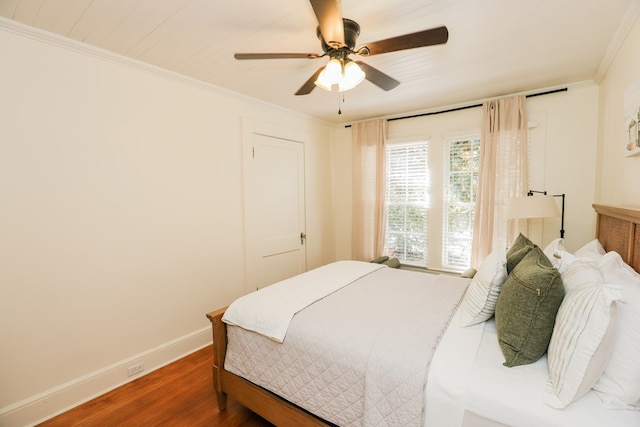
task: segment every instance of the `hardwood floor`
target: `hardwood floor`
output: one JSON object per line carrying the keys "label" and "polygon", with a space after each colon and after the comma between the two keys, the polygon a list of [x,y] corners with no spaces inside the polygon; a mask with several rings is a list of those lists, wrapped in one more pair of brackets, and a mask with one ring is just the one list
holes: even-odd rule
{"label": "hardwood floor", "polygon": [[207,347],[190,355],[49,420],[39,425],[43,427],[100,426],[172,426],[271,427],[271,424],[230,399],[226,411],[218,411],[212,384],[211,368],[213,356],[211,347]]}

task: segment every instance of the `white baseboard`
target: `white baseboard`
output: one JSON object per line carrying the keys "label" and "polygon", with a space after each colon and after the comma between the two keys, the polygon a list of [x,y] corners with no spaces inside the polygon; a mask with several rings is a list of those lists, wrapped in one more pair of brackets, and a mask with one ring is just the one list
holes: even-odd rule
{"label": "white baseboard", "polygon": [[[211,329],[207,327],[202,329],[104,368],[4,408],[0,408],[0,426],[14,427],[25,426],[33,426],[138,378],[204,347],[212,343]],[[127,368],[131,365],[144,362],[144,371],[131,377],[127,377]]]}

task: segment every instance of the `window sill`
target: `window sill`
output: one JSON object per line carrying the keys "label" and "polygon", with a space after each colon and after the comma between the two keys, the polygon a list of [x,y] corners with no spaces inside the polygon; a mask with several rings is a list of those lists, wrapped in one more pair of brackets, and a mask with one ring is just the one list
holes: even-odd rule
{"label": "window sill", "polygon": [[455,276],[459,276],[463,273],[460,271],[442,270],[432,269],[425,267],[418,266],[406,264],[401,264],[400,269],[412,271],[416,271],[421,272],[433,274],[442,274]]}

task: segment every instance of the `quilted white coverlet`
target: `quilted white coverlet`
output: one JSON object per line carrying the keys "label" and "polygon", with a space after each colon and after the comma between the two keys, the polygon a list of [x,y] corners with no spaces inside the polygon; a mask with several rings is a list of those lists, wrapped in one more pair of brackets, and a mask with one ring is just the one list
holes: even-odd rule
{"label": "quilted white coverlet", "polygon": [[225,368],[340,426],[422,426],[424,421],[425,390],[430,360],[470,280],[451,276],[437,275],[384,268],[367,275],[310,305],[295,315],[290,324],[285,342],[280,343],[235,326],[228,326],[228,344]]}
{"label": "quilted white coverlet", "polygon": [[379,264],[355,261],[339,261],[315,269],[277,283],[246,295],[234,301],[226,311],[222,319],[225,323],[238,326],[261,334],[278,342],[283,342],[290,322],[295,314],[311,304],[362,277],[376,270],[388,267]]}

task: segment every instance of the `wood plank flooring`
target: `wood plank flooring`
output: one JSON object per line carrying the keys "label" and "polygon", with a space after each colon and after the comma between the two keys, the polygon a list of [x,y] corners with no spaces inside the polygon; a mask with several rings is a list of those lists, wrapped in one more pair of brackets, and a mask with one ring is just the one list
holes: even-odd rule
{"label": "wood plank flooring", "polygon": [[211,347],[207,347],[190,355],[66,412],[39,425],[43,427],[71,427],[78,426],[89,427],[122,426],[126,427],[157,426],[175,426],[268,427],[272,425],[236,402],[229,399],[226,411],[219,411],[216,403],[213,389],[211,368],[213,355]]}

